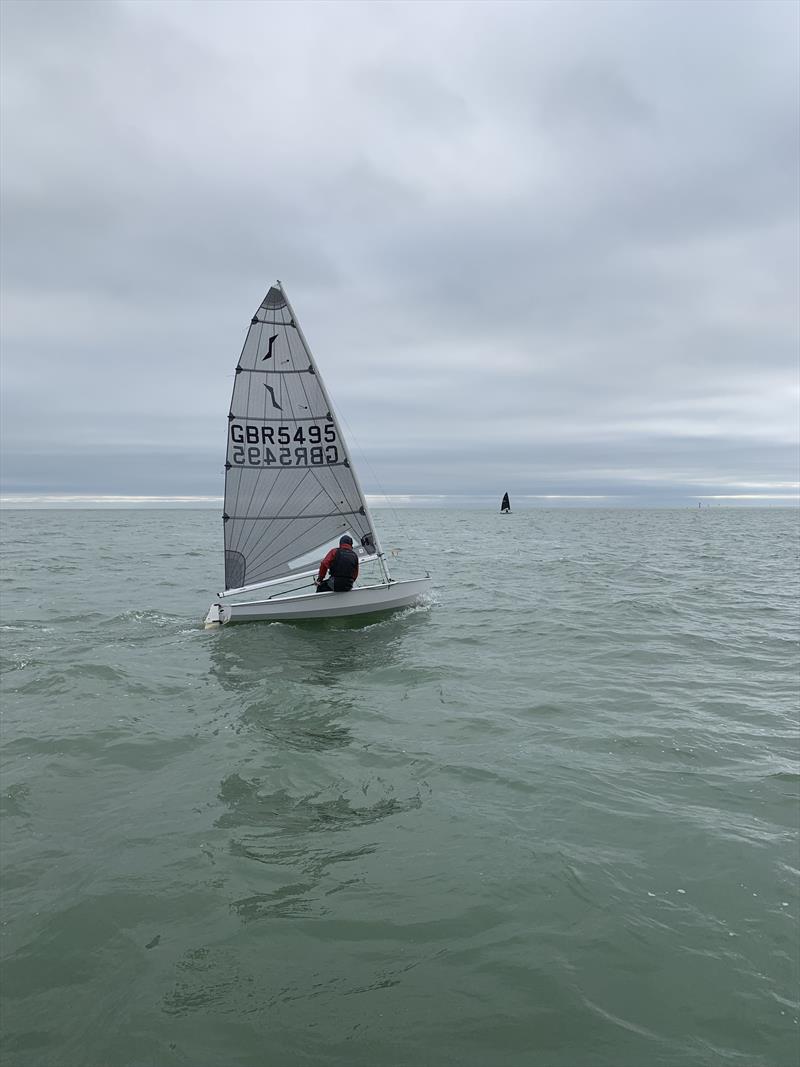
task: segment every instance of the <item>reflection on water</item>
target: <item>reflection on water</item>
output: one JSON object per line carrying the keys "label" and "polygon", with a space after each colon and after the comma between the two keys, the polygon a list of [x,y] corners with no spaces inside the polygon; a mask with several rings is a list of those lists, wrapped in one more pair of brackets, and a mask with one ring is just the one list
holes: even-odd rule
{"label": "reflection on water", "polygon": [[[258,775],[237,765],[221,781],[218,797],[225,809],[215,820],[215,829],[229,835],[224,848],[235,864],[237,886],[227,905],[243,922],[326,915],[332,904],[330,898],[363,882],[368,858],[377,848],[371,827],[422,807],[419,782],[396,784],[373,773],[365,782],[349,773],[358,762],[360,747],[354,743],[355,723],[363,722],[364,696],[377,677],[402,679],[408,668],[407,639],[427,624],[428,614],[413,612],[352,624],[343,619],[307,625],[254,624],[217,631],[209,643],[210,675],[233,700],[234,731],[247,734],[255,741],[250,760],[262,768]],[[293,765],[296,774],[287,780],[283,767]]]}
{"label": "reflection on water", "polygon": [[406,639],[428,623],[428,611],[410,609],[402,612],[358,619],[333,619],[314,622],[274,623],[253,623],[223,628],[210,634],[211,673],[225,689],[241,690],[260,685],[266,680],[315,681],[329,686],[357,671],[373,671],[391,666],[402,660]]}
{"label": "reflection on water", "polygon": [[253,978],[239,967],[234,954],[218,949],[212,950],[205,946],[189,949],[176,965],[176,977],[174,989],[165,995],[162,1002],[162,1011],[168,1015],[181,1016],[200,1011],[214,1010],[223,1014],[245,1011],[253,998]]}
{"label": "reflection on water", "polygon": [[[318,916],[327,912],[325,899],[362,880],[360,861],[377,850],[376,843],[363,839],[363,831],[387,818],[419,809],[423,803],[419,788],[410,796],[396,797],[392,785],[379,779],[364,785],[359,792],[365,797],[370,787],[381,792],[376,800],[358,803],[343,794],[341,781],[326,789],[295,797],[286,788],[268,792],[257,779],[249,780],[233,773],[222,781],[219,796],[229,809],[216,820],[215,827],[238,831],[229,844],[229,854],[263,865],[257,883],[274,882],[270,888],[249,893],[231,902],[231,909],[245,921],[313,914]],[[333,848],[328,842],[327,835],[337,833]],[[345,875],[338,869],[343,864],[352,865]],[[339,835],[346,834],[346,843]]]}
{"label": "reflection on water", "polygon": [[[321,999],[333,1011],[343,998],[398,986],[406,975],[423,965],[447,955],[447,948],[415,946],[403,958],[372,960],[358,967],[338,967],[323,955],[310,974],[303,971],[292,974],[289,960],[266,975],[262,965],[257,968],[240,953],[218,947],[203,947],[189,949],[177,963],[175,985],[162,999],[162,1011],[169,1016],[183,1017],[198,1014],[237,1018],[265,1014],[290,1003]],[[263,1059],[263,1050],[254,1050],[252,1062],[329,1062],[322,1047],[316,1060],[309,1060],[307,1053],[312,1039],[304,1033],[301,1040],[302,1053],[287,1060]]]}
{"label": "reflection on water", "polygon": [[318,751],[345,747],[351,743],[351,731],[344,723],[354,710],[352,700],[346,692],[338,691],[331,682],[320,690],[321,669],[319,664],[301,658],[308,655],[308,649],[284,649],[285,655],[279,661],[274,658],[275,646],[263,645],[264,627],[259,634],[217,635],[228,639],[216,641],[211,650],[211,673],[222,686],[239,697],[238,705],[232,709],[236,732],[247,732],[261,737],[270,750]]}
{"label": "reflection on water", "polygon": [[238,721],[237,731],[255,731],[274,747],[305,751],[345,747],[351,743],[351,732],[345,721],[354,712],[353,691],[360,677],[371,683],[378,672],[398,670],[405,660],[405,641],[421,626],[426,626],[427,612],[407,612],[356,627],[341,625],[349,620],[331,620],[321,623],[307,623],[301,628],[280,623],[254,624],[225,628],[210,635],[210,676],[227,691],[248,698],[233,714]]}
{"label": "reflection on water", "polygon": [[222,781],[219,796],[231,809],[215,821],[217,827],[240,827],[257,826],[265,829],[264,838],[318,832],[347,830],[420,807],[422,801],[418,790],[413,797],[402,800],[387,794],[376,803],[356,806],[335,787],[327,791],[319,791],[299,797],[293,797],[284,789],[271,793],[263,793],[257,780],[249,781],[234,773]]}
{"label": "reflection on water", "polygon": [[[0,821],[4,851],[5,1061],[17,1067],[118,1064],[372,1067],[376,1064],[542,1065],[781,1065],[797,1062],[797,870],[796,663],[797,516],[794,512],[709,509],[708,513],[565,511],[500,515],[409,512],[415,542],[448,580],[433,611],[358,626],[254,624],[207,633],[200,625],[219,520],[179,513],[15,513],[2,549],[28,589],[4,601],[5,695]],[[487,538],[495,558],[491,580],[473,597]],[[65,553],[86,563],[82,573],[48,574]],[[114,553],[98,582],[98,549]],[[520,559],[536,574],[520,592]]]}
{"label": "reflection on water", "polygon": [[270,892],[258,892],[232,902],[231,907],[245,922],[263,918],[282,918],[300,914],[319,913],[326,910],[320,903],[319,897],[328,897],[362,881],[362,876],[335,877],[327,888],[321,889],[321,884],[328,874],[329,868],[342,863],[354,863],[375,852],[378,845],[367,844],[357,848],[334,851],[320,848],[298,848],[276,849],[266,857],[236,841],[231,848],[232,854],[261,862],[292,867],[302,880],[282,885]]}
{"label": "reflection on water", "polygon": [[342,698],[310,701],[305,697],[300,697],[296,703],[279,705],[269,699],[257,701],[244,707],[240,719],[242,726],[261,735],[275,747],[284,747],[296,751],[311,751],[345,747],[352,742],[351,730],[341,721],[353,708],[352,701]]}

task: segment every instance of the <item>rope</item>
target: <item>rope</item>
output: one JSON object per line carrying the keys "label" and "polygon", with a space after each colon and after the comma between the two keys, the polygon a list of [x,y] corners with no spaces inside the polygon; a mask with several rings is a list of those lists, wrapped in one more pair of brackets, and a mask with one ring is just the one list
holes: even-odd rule
{"label": "rope", "polygon": [[402,521],[399,516],[399,512],[392,503],[379,480],[352,428],[349,423],[339,410],[337,405],[335,408],[335,413],[337,417],[345,426],[348,432],[350,438],[354,443],[360,455],[368,469],[373,479],[389,507],[397,524],[400,528],[404,540],[408,541],[409,537],[406,529]]}

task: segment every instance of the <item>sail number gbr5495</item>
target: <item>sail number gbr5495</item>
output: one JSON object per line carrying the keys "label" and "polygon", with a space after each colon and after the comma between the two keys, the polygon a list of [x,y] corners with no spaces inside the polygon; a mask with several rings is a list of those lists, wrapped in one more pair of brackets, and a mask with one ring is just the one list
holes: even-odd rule
{"label": "sail number gbr5495", "polygon": [[327,422],[321,426],[314,423],[307,423],[294,426],[254,424],[233,421],[230,425],[230,460],[233,465],[250,466],[278,466],[293,467],[324,466],[340,462],[340,450],[335,426]]}

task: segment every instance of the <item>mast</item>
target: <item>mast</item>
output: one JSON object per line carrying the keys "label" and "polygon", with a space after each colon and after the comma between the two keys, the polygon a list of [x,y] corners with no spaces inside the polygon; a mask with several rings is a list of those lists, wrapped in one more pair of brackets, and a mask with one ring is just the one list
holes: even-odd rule
{"label": "mast", "polygon": [[[376,555],[387,583],[394,581],[389,572],[384,553],[358,475],[357,470],[350,455],[345,436],[341,433],[340,438],[345,456],[349,463],[350,473],[362,502],[374,541]],[[276,284],[284,298],[297,332],[304,345],[314,367],[318,385],[327,403],[329,411],[334,413],[334,406],[327,391],[324,380],[319,371],[311,349],[281,281],[277,280]]]}

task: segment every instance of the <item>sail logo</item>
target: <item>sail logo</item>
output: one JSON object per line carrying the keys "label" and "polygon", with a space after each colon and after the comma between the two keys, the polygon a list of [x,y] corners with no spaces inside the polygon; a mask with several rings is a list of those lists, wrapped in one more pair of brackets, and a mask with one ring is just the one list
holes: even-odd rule
{"label": "sail logo", "polygon": [[272,354],[274,342],[277,340],[278,336],[276,333],[269,338],[268,349],[266,354],[262,357],[262,361],[267,360],[272,358]]}
{"label": "sail logo", "polygon": [[269,385],[265,383],[265,387],[269,394],[273,405],[277,410],[282,411],[282,407],[278,403],[275,394],[274,388]]}

